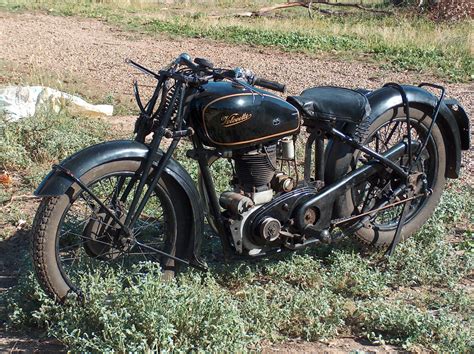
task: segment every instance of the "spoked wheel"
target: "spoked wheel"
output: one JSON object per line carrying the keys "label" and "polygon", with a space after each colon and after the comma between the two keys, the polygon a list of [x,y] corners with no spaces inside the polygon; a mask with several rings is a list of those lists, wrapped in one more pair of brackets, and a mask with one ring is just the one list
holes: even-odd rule
{"label": "spoked wheel", "polygon": [[[62,196],[44,199],[37,213],[32,232],[34,265],[42,286],[48,294],[62,301],[71,292],[87,295],[87,285],[83,281],[91,274],[98,275],[113,268],[130,269],[130,266],[147,262],[159,262],[165,271],[167,277],[173,276],[175,268],[174,261],[162,256],[151,249],[158,249],[174,255],[178,228],[178,218],[184,214],[172,201],[171,197],[178,198],[180,193],[175,190],[173,184],[162,179],[154,189],[149,200],[141,214],[131,229],[133,235],[127,237],[118,223],[111,218],[90,195],[75,184]],[[137,187],[140,165],[139,161],[115,161],[94,168],[85,174],[81,179],[96,196],[124,222]]]}
{"label": "spoked wheel", "polygon": [[[348,191],[345,197],[345,209],[351,211],[353,216],[364,214],[360,219],[345,226],[346,230],[354,234],[365,243],[381,246],[389,245],[393,240],[403,208],[403,200],[407,198],[413,198],[409,204],[404,225],[402,231],[402,240],[414,233],[426,222],[433,212],[439,201],[445,182],[445,176],[446,156],[444,142],[439,128],[435,125],[430,138],[418,161],[412,161],[412,169],[413,173],[410,183],[412,190],[408,193],[396,193],[405,186],[406,182],[390,171],[384,171],[372,177]],[[363,144],[380,153],[384,152],[408,137],[408,125],[403,110],[399,108],[388,112],[369,123],[367,134]],[[425,140],[430,125],[432,121],[428,114],[419,109],[410,106],[410,135],[412,140],[421,143]],[[371,157],[358,151],[353,156],[350,168],[355,168],[368,161]],[[407,154],[396,162],[405,169],[408,165],[409,159]],[[430,194],[426,195],[427,190]]]}

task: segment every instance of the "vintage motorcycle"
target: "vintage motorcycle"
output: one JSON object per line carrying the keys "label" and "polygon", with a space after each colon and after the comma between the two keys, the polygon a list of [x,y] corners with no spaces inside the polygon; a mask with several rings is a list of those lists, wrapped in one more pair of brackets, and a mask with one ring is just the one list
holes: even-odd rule
{"label": "vintage motorcycle", "polygon": [[[34,193],[42,199],[32,230],[32,254],[38,279],[48,294],[62,302],[70,292],[85,295],[88,289],[80,283],[84,274],[100,271],[108,266],[126,266],[146,261],[159,262],[166,278],[172,277],[180,264],[206,270],[199,254],[205,219],[220,238],[224,259],[260,257],[287,250],[296,250],[333,241],[335,227],[368,244],[387,247],[390,255],[398,242],[417,231],[429,218],[439,201],[446,179],[459,177],[462,151],[470,146],[469,120],[463,108],[456,100],[444,98],[444,87],[425,83],[418,86],[406,86],[390,83],[375,91],[326,86],[306,89],[298,96],[283,98],[256,87],[285,92],[285,85],[256,77],[251,71],[238,68],[233,70],[217,69],[207,60],[183,54],[157,74],[129,59],[128,64],[157,79],[156,87],[147,104],[143,104],[136,81],[133,90],[140,112],[135,127],[135,139],[105,142],[82,150],[56,165]],[[189,138],[187,156],[200,164],[197,185],[173,155],[182,138]],[[228,173],[229,189],[217,193],[211,167],[220,161],[228,161],[231,167]],[[423,88],[439,89],[439,98]],[[303,152],[298,155],[297,142],[304,142]]]}

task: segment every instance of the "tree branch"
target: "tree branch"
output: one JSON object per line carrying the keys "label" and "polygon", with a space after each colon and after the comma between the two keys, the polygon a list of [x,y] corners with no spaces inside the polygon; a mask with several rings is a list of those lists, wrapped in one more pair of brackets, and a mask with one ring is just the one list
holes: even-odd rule
{"label": "tree branch", "polygon": [[361,10],[375,13],[388,14],[392,14],[392,12],[390,11],[370,8],[356,3],[333,3],[326,0],[318,0],[314,1],[296,1],[279,4],[272,6],[260,8],[259,10],[251,12],[247,12],[235,14],[232,16],[243,17],[258,17],[267,15],[269,13],[277,10],[295,7],[304,7],[308,9],[310,17],[312,17],[312,5],[317,4],[332,6],[347,7],[351,7],[356,8]]}

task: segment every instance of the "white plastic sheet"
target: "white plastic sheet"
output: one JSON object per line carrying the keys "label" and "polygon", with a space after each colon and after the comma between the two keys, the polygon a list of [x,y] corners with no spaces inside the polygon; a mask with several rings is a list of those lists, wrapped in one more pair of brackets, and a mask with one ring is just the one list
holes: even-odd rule
{"label": "white plastic sheet", "polygon": [[94,105],[87,102],[81,98],[52,88],[40,86],[8,86],[0,88],[0,111],[4,112],[8,120],[15,121],[29,116],[33,116],[41,106],[48,105],[53,111],[58,112],[62,109],[66,109],[73,114],[78,114],[86,116],[95,117],[104,115],[109,116],[113,115],[113,105]]}

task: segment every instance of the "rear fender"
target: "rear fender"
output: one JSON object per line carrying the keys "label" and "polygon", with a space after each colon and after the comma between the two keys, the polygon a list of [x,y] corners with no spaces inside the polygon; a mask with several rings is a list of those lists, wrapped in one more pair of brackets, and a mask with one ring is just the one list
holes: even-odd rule
{"label": "rear fender", "polygon": [[[176,251],[176,256],[187,259],[192,262],[200,264],[199,255],[199,251],[203,230],[203,219],[204,217],[199,194],[192,179],[185,169],[175,159],[171,159],[164,170],[163,177],[176,183],[182,191],[187,205],[192,216],[190,224],[184,227],[182,232],[178,236],[177,245],[181,245]],[[138,142],[129,140],[117,140],[94,145],[78,152],[74,154],[60,163],[61,166],[67,169],[80,179],[86,172],[99,165],[113,161],[124,160],[144,160],[147,156],[149,150],[147,146]],[[67,176],[59,170],[53,170],[48,174],[34,193],[37,196],[42,197],[63,195],[74,183],[71,178]]]}
{"label": "rear fender", "polygon": [[[461,150],[469,149],[470,141],[469,120],[462,106],[455,100],[444,100],[441,104],[437,123],[443,136],[447,155],[445,176],[449,178],[458,178],[461,164]],[[367,131],[367,125],[389,110],[403,105],[402,98],[399,91],[392,87],[384,87],[371,92],[364,90],[371,107],[371,115],[359,125],[346,124],[337,128],[356,138],[363,138]],[[340,141],[330,140],[325,151],[325,161],[327,162],[325,170],[325,184],[329,185],[335,182],[349,170],[354,149]],[[429,92],[419,87],[413,86],[402,86],[406,93],[409,105],[422,110],[427,114],[432,115],[437,103],[438,98]],[[343,196],[336,201],[334,208],[334,217],[342,217],[350,215],[351,211],[345,210]]]}
{"label": "rear fender", "polygon": [[[437,122],[443,137],[445,144],[447,156],[447,162],[445,176],[449,178],[458,178],[461,164],[461,150],[465,150],[469,149],[470,143],[470,136],[469,119],[463,107],[455,100],[444,100],[441,104]],[[350,157],[354,150],[341,143],[330,141],[326,151],[326,160],[328,164],[326,168],[326,183],[330,183],[345,173],[349,167]],[[365,91],[371,107],[371,113],[368,119],[371,122],[389,110],[404,105],[399,91],[392,87],[384,87],[377,90],[370,92]],[[402,86],[406,93],[409,105],[419,108],[427,114],[432,115],[437,103],[438,98],[429,92],[417,86]],[[341,129],[346,133],[353,136],[359,134],[363,134],[364,127],[351,125],[347,125]]]}
{"label": "rear fender", "polygon": [[[466,114],[463,107],[455,100],[444,100],[441,104],[437,122],[443,137],[445,144],[447,156],[447,163],[445,176],[449,178],[458,178],[461,164],[461,150],[469,149],[470,142],[469,123],[469,119]],[[367,94],[372,110],[371,117],[375,118],[381,115],[388,110],[403,104],[401,95],[399,91],[392,87],[384,87]],[[437,104],[438,98],[423,88],[406,85],[402,86],[406,93],[409,104],[420,108],[426,113],[432,115],[433,111]]]}

